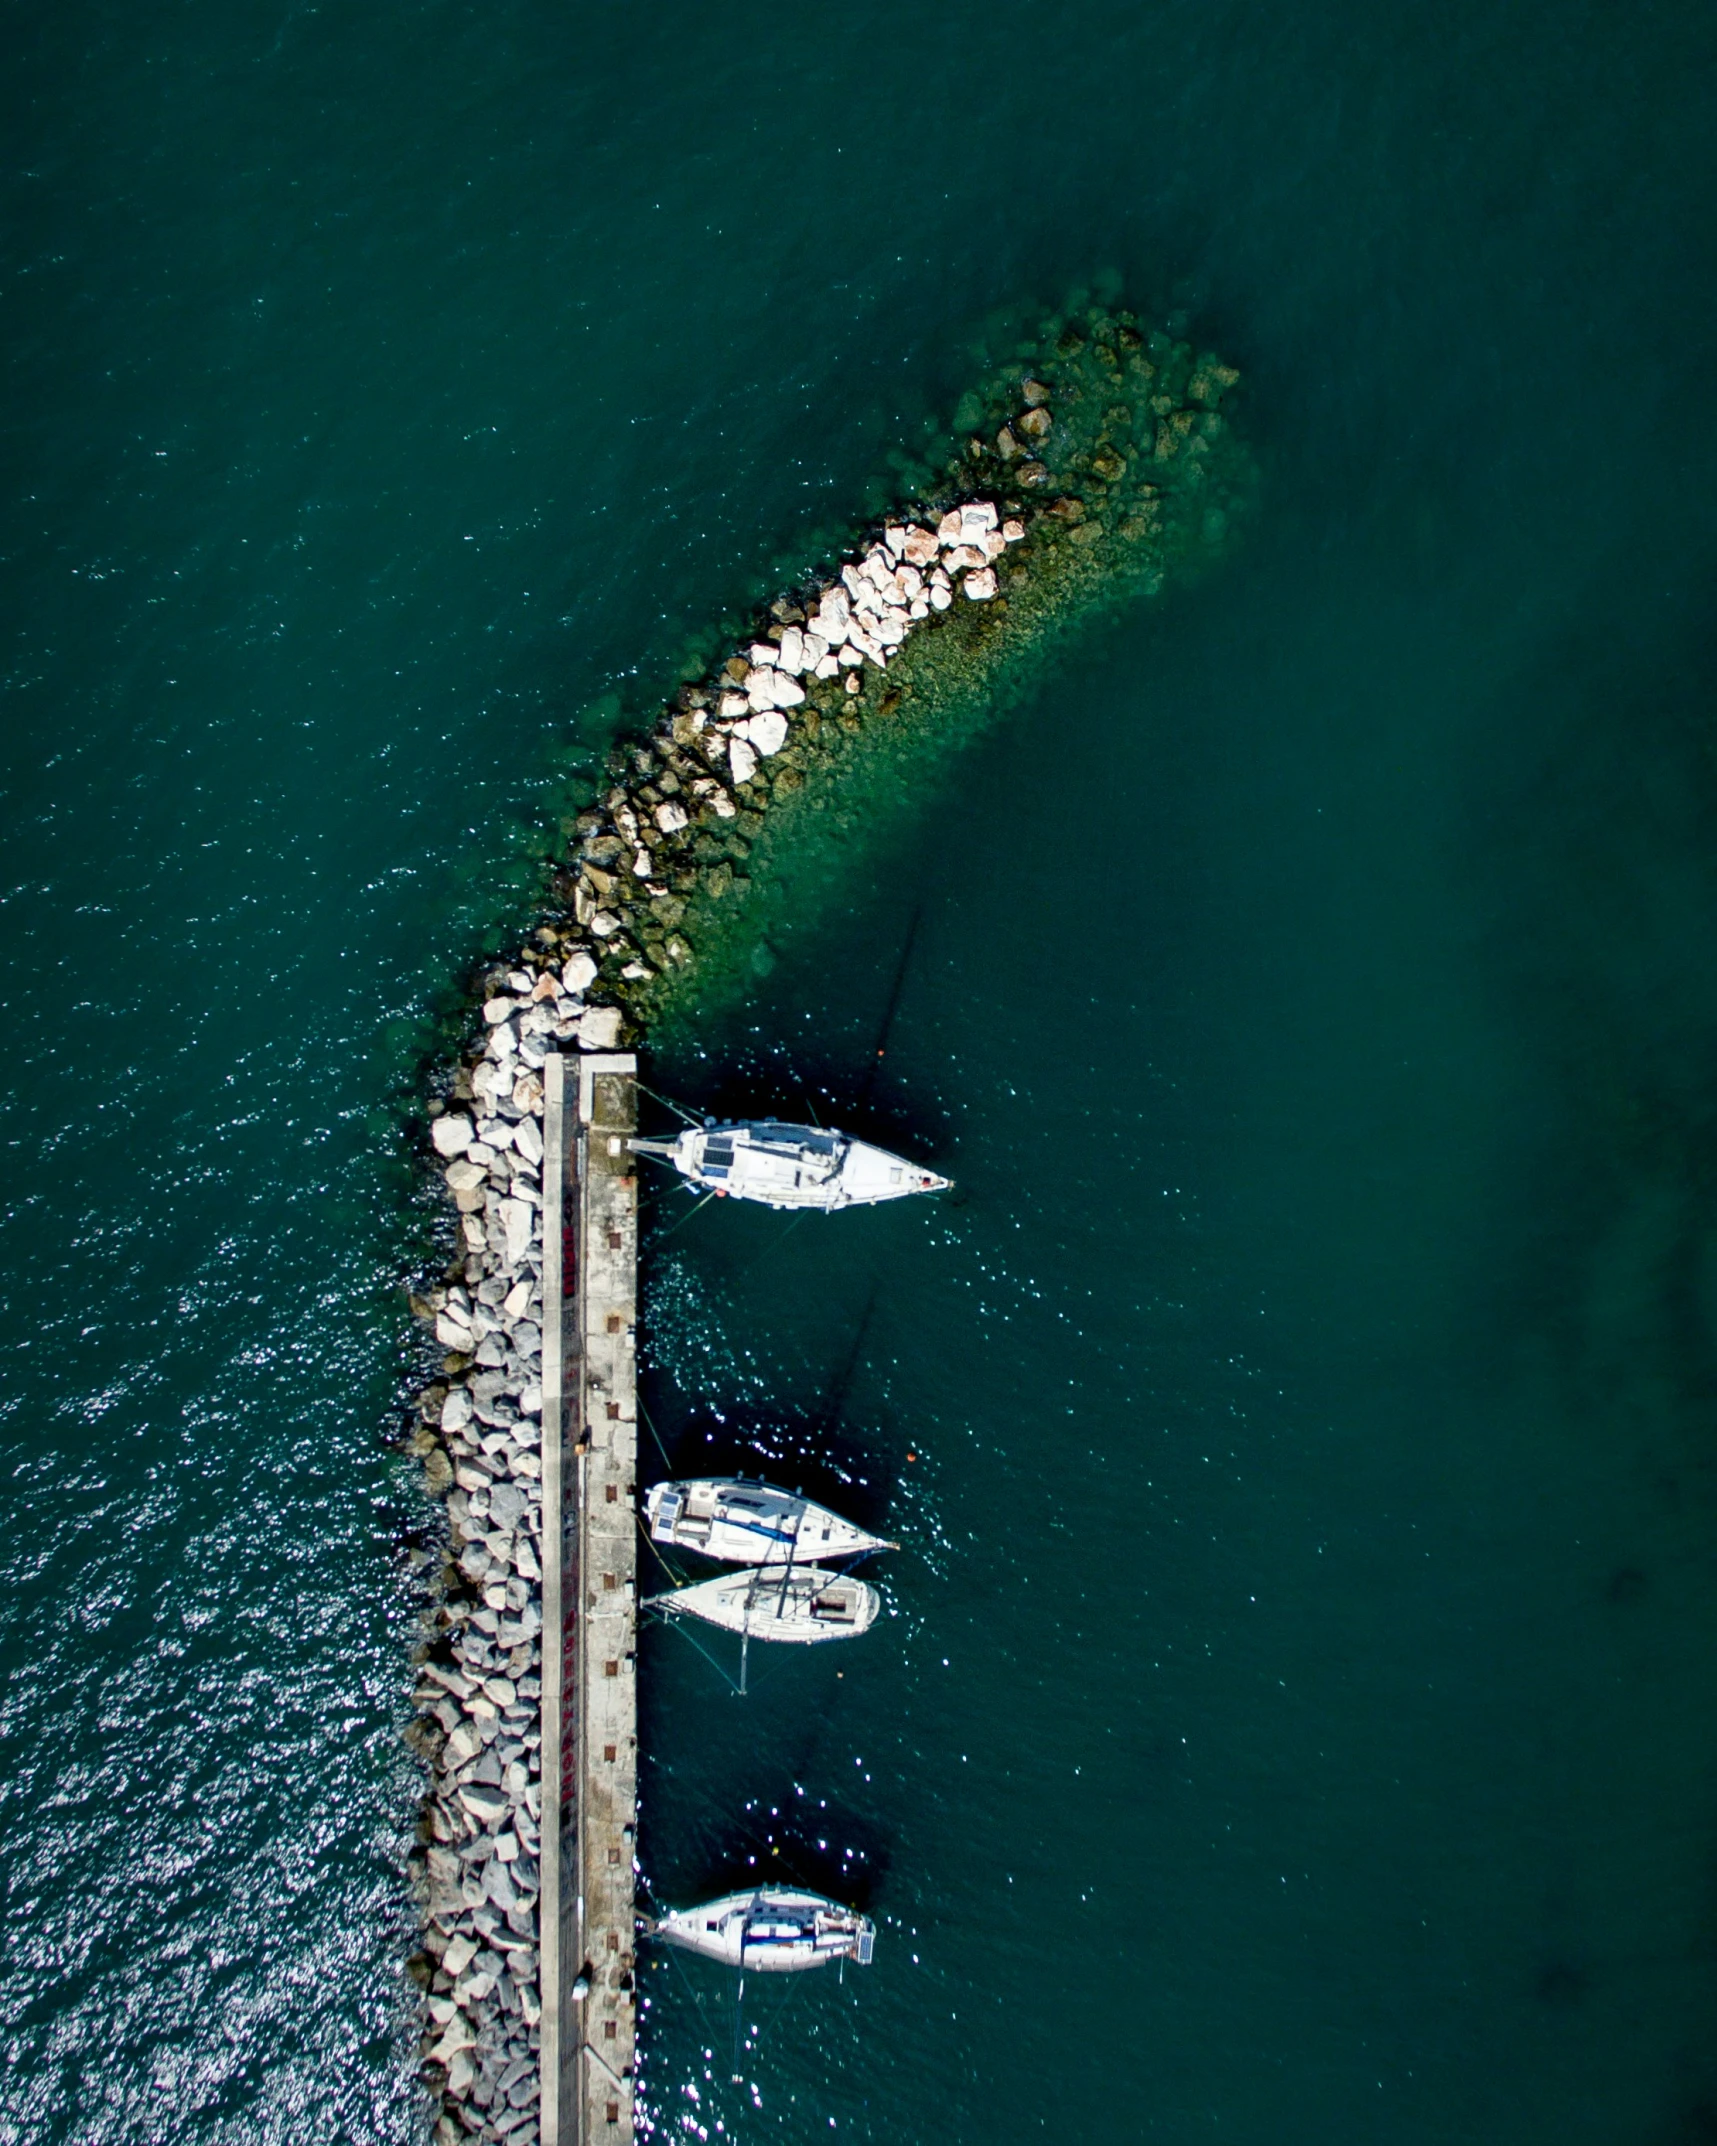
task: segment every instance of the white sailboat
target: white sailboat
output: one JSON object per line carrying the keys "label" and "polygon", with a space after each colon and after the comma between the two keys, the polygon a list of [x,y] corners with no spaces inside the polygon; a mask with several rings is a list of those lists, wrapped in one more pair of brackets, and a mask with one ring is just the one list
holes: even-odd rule
{"label": "white sailboat", "polygon": [[871,1919],[812,1893],[771,1886],[748,1893],[735,1893],[701,1906],[642,1919],[643,1933],[743,1970],[794,1973],[846,1958],[864,1966],[872,1961],[875,1930]]}
{"label": "white sailboat", "polygon": [[800,1644],[812,1644],[862,1635],[873,1624],[882,1606],[876,1590],[857,1578],[807,1565],[783,1564],[729,1574],[651,1598],[649,1604],[669,1615],[690,1614],[746,1638]]}
{"label": "white sailboat", "polygon": [[668,1161],[695,1186],[713,1194],[747,1199],[779,1209],[837,1209],[948,1189],[950,1180],[836,1130],[761,1120],[690,1126],[670,1140],[633,1139],[632,1151]]}
{"label": "white sailboat", "polygon": [[894,1548],[894,1544],[869,1533],[803,1496],[737,1477],[660,1482],[647,1492],[644,1509],[653,1541],[736,1565],[788,1562],[823,1563],[854,1558]]}

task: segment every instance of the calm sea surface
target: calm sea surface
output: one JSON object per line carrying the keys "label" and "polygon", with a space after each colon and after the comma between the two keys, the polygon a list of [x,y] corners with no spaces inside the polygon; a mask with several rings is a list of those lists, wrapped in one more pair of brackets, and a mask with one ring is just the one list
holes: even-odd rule
{"label": "calm sea surface", "polygon": [[411,1346],[397,1284],[423,1234],[400,1128],[429,1021],[505,916],[578,748],[657,687],[684,633],[751,595],[806,528],[856,509],[892,447],[957,392],[985,314],[1106,273],[1242,365],[1264,484],[1247,544],[1209,583],[1098,637],[912,812],[848,909],[789,939],[748,1005],[683,1039],[646,1077],[699,1103],[755,1097],[883,1132],[957,1176],[952,1202],[835,1220],[652,1206],[649,1406],[672,1458],[755,1456],[889,1527],[888,1619],[838,1662],[754,1660],[746,1699],[677,1633],[645,1635],[644,1872],[664,1902],[777,1869],[866,1901],[883,1926],[871,1971],[745,1992],[691,1962],[649,1969],[644,2084],[658,2137],[1284,2146],[1690,2146],[1717,2136],[1717,509],[1717,21],[1700,6],[1221,4],[719,9],[80,1],[3,11],[3,704],[0,1694],[0,2142],[399,2142],[418,2133],[402,1868],[417,1780],[402,1745],[422,1503],[388,1448]]}

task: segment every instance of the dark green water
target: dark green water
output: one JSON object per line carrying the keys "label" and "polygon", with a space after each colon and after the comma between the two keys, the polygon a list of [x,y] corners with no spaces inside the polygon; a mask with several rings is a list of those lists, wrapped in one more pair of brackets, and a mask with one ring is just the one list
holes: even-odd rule
{"label": "dark green water", "polygon": [[[678,1452],[759,1434],[810,1484],[834,1471],[901,1536],[887,1625],[842,1665],[764,1663],[744,1705],[668,1634],[648,1642],[645,1868],[670,1899],[771,1861],[862,1894],[885,1926],[869,1973],[747,1998],[738,2088],[727,1985],[652,1972],[644,2084],[664,2136],[1688,2145],[1717,2135],[1717,851],[1712,699],[1717,30],[1704,9],[887,6],[834,15],[184,3],[7,11],[5,31],[5,1290],[0,2141],[403,2141],[420,2123],[402,1978],[413,1488],[387,1450],[407,1337],[394,1286],[419,1231],[393,1125],[425,1019],[505,906],[560,749],[817,519],[851,512],[897,437],[963,385],[962,346],[992,304],[1048,299],[1104,267],[1245,367],[1266,489],[1250,544],[1218,580],[1093,645],[923,808],[866,900],[791,945],[746,1012],[661,1070],[685,1094],[822,1095],[954,1170],[957,1205],[804,1224],[712,1211],[653,1254],[654,1411]],[[886,1060],[868,1070],[910,939]]]}

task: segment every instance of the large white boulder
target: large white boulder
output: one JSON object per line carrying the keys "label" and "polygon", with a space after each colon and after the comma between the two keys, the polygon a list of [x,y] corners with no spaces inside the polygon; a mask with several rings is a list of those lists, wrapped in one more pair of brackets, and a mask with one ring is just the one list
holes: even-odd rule
{"label": "large white boulder", "polygon": [[587,951],[580,949],[571,955],[565,963],[562,972],[563,986],[568,993],[579,994],[587,990],[597,973],[597,965],[594,959]]}
{"label": "large white boulder", "polygon": [[786,741],[789,727],[785,716],[776,709],[771,709],[752,717],[736,727],[736,735],[752,745],[760,756],[769,757],[780,751]]}
{"label": "large white boulder", "polygon": [[508,1267],[516,1267],[524,1257],[532,1241],[534,1210],[528,1202],[508,1198],[499,1203],[499,1214],[505,1233],[505,1259]]}
{"label": "large white boulder", "polygon": [[622,1016],[619,1008],[597,1006],[586,1008],[579,1021],[577,1039],[582,1050],[589,1051],[606,1051],[614,1049],[619,1043]]}
{"label": "large white boulder", "polygon": [[474,1133],[470,1119],[462,1114],[449,1113],[435,1120],[431,1128],[432,1141],[438,1152],[450,1158],[460,1156],[471,1143]]}
{"label": "large white boulder", "polygon": [[967,573],[962,584],[964,594],[970,599],[978,601],[988,601],[997,594],[997,578],[993,568],[985,568]]}
{"label": "large white boulder", "polygon": [[[760,671],[753,671],[749,690],[753,714],[800,705],[805,697],[804,688],[784,671]],[[734,727],[743,735],[747,726],[743,721]]]}
{"label": "large white boulder", "polygon": [[739,785],[747,782],[755,775],[757,764],[757,755],[751,744],[736,733],[730,741],[729,750],[734,782]]}

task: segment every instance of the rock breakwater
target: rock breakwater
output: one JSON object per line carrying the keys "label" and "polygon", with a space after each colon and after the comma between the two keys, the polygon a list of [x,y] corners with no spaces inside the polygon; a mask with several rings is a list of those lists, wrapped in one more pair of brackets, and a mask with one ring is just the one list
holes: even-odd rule
{"label": "rock breakwater", "polygon": [[447,1502],[447,1551],[430,1642],[422,1651],[411,1740],[432,1770],[420,1831],[417,1879],[425,1911],[425,1945],[412,1964],[427,2004],[424,2064],[443,2105],[435,2134],[441,2146],[468,2137],[532,2146],[538,2137],[540,1994],[537,1907],[541,1889],[543,1135],[543,1063],[551,1049],[603,1048],[618,1033],[620,1011],[586,1001],[595,963],[574,958],[559,965],[490,975],[478,1034],[429,1121],[430,1142],[457,1218],[459,1249],[442,1280],[413,1301],[443,1352],[440,1375],[420,1393],[414,1447],[423,1459],[426,1489]]}
{"label": "rock breakwater", "polygon": [[1070,627],[1217,555],[1250,488],[1250,465],[1221,408],[1238,375],[1125,313],[1088,307],[1052,319],[962,404],[943,465],[915,472],[898,509],[779,596],[607,759],[605,782],[565,824],[570,846],[552,870],[550,905],[509,962],[483,972],[458,1057],[433,1075],[427,1144],[452,1210],[447,1265],[412,1301],[444,1354],[416,1402],[425,1487],[447,1504],[447,1543],[409,1736],[430,1771],[416,1866],[426,1935],[412,1966],[426,2003],[425,2079],[439,2102],[437,2146],[469,2139],[533,2146],[539,2137],[541,1757],[543,1063],[550,1051],[607,1051],[744,985],[770,935],[790,924],[780,889],[793,865],[793,902],[805,906],[809,851],[849,868],[865,832],[1025,685]]}

